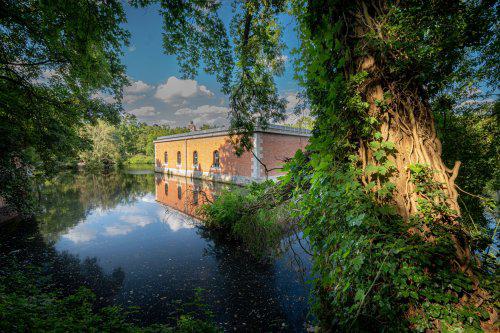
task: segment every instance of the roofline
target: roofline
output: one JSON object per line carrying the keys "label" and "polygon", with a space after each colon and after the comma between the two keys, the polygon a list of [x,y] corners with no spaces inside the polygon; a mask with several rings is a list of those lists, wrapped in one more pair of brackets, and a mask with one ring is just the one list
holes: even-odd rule
{"label": "roofline", "polygon": [[[210,137],[214,137],[221,136],[229,134],[229,130],[226,126],[222,128],[219,128],[197,131],[183,133],[166,136],[159,137],[152,142],[157,143],[162,142],[177,141],[183,139],[201,138]],[[258,126],[253,132],[270,133],[295,136],[307,137],[311,137],[311,133],[309,130],[280,125],[270,124],[264,129]]]}

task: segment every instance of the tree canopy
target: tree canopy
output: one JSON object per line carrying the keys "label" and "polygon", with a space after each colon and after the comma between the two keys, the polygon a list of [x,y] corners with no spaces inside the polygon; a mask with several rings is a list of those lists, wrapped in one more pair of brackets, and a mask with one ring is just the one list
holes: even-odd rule
{"label": "tree canopy", "polygon": [[[176,16],[179,12],[172,3],[163,6],[166,53],[186,54],[190,44],[184,37],[198,39],[211,29],[203,28],[203,22],[217,22],[219,37],[201,45],[201,55],[223,49],[235,66],[230,76],[226,71],[219,73],[219,79],[230,95],[233,132],[245,134],[237,137],[239,148],[251,149],[249,135],[256,124],[263,125],[282,117],[284,107],[273,78],[281,74],[283,45],[278,16],[287,13],[297,19],[299,43],[296,72],[315,118],[313,136],[305,154],[299,153],[289,164],[289,174],[282,182],[294,188],[291,204],[313,248],[316,302],[315,311],[325,327],[343,330],[362,329],[416,330],[473,329],[488,328],[496,316],[491,297],[491,262],[487,254],[489,236],[486,224],[463,217],[464,206],[460,201],[456,180],[459,174],[462,155],[453,154],[436,127],[435,116],[440,101],[451,100],[448,110],[456,112],[455,106],[474,88],[498,85],[498,7],[495,1],[355,1],[333,0],[254,1],[234,2],[230,32],[224,31],[218,12],[219,2],[183,2],[182,7],[196,16]],[[187,69],[185,61],[180,64],[186,75],[195,75],[201,58],[193,54]],[[198,31],[190,36],[187,30]]]}
{"label": "tree canopy", "polygon": [[[86,123],[93,122],[97,119],[118,120],[122,87],[127,81],[120,58],[122,45],[128,44],[129,33],[120,25],[126,20],[120,1],[15,1],[0,2],[0,138],[0,180],[2,184],[0,195],[20,210],[29,197],[29,193],[24,190],[26,183],[26,167],[34,161],[38,161],[37,170],[52,170],[55,163],[77,154],[85,144],[79,137],[79,128]],[[108,103],[113,96],[115,103]]]}
{"label": "tree canopy", "polygon": [[[287,166],[288,173],[276,187],[287,194],[276,199],[277,205],[286,204],[312,246],[314,310],[324,329],[352,330],[435,331],[492,329],[496,318],[495,290],[496,258],[490,246],[494,238],[483,215],[487,190],[498,191],[498,173],[492,170],[498,163],[497,127],[498,101],[487,101],[488,89],[497,89],[499,76],[498,7],[496,0],[376,0],[259,0],[235,1],[229,29],[220,16],[220,1],[189,1],[131,0],[133,6],[146,6],[158,2],[164,22],[164,51],[176,55],[185,78],[195,77],[200,68],[215,76],[230,99],[231,127],[238,152],[252,149],[251,132],[256,128],[283,119],[286,104],[274,81],[284,71],[284,45],[280,15],[290,15],[296,19],[298,40],[296,74],[315,119],[310,143],[305,152],[298,152]],[[85,125],[96,124],[97,119],[117,120],[120,109],[121,89],[126,80],[119,58],[121,45],[128,43],[128,34],[121,26],[125,19],[120,1],[2,1],[0,5],[0,137],[0,195],[19,208],[29,195],[18,185],[25,180],[27,161],[38,161],[42,170],[67,156],[76,154],[85,144],[78,131]],[[122,147],[130,146],[129,138],[135,126],[124,127]],[[462,108],[470,103],[483,104],[477,108]],[[475,198],[462,200],[461,193]],[[104,103],[109,96],[116,103]]]}

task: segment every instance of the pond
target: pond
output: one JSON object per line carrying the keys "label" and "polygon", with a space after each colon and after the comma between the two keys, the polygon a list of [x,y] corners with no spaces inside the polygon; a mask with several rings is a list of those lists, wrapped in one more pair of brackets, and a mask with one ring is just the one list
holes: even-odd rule
{"label": "pond", "polygon": [[43,262],[46,272],[68,288],[82,284],[94,289],[101,305],[118,304],[126,307],[137,306],[141,308],[130,319],[147,324],[167,323],[182,303],[191,301],[197,288],[201,288],[202,298],[214,314],[214,321],[226,331],[305,331],[308,309],[308,286],[304,281],[310,266],[307,257],[295,242],[278,258],[263,262],[255,259],[238,246],[200,227],[198,206],[212,200],[223,189],[230,185],[155,174],[147,169],[134,171],[96,175],[80,173],[60,175],[40,188],[41,211],[34,222],[27,221],[3,227],[0,238],[0,254],[4,260],[14,257],[25,265]]}

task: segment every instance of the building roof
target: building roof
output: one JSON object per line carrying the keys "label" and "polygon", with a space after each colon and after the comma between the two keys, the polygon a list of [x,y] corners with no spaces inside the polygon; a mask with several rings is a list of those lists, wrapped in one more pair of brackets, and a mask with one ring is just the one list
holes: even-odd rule
{"label": "building roof", "polygon": [[[171,135],[158,137],[158,138],[152,142],[163,142],[180,140],[181,139],[194,138],[213,137],[227,135],[229,134],[229,128],[227,126],[211,129],[198,131],[194,131]],[[311,135],[309,130],[280,125],[270,124],[265,129],[258,127],[253,131],[255,132],[272,133],[286,135],[297,136],[310,137]]]}

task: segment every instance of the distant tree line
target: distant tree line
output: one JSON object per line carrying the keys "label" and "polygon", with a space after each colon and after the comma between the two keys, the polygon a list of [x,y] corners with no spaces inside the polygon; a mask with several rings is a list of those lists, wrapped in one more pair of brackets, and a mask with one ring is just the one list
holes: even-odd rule
{"label": "distant tree line", "polygon": [[87,149],[81,151],[77,158],[76,162],[84,164],[87,169],[96,169],[110,167],[119,167],[125,164],[150,164],[154,163],[154,146],[153,142],[157,137],[181,133],[189,131],[188,127],[171,127],[167,125],[151,125],[138,121],[136,117],[126,113],[118,124],[113,124],[100,120],[93,124],[88,124],[82,128],[82,136],[87,144]]}

